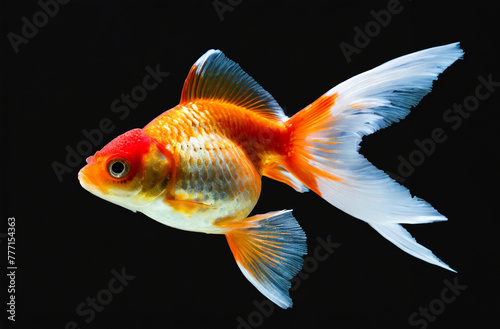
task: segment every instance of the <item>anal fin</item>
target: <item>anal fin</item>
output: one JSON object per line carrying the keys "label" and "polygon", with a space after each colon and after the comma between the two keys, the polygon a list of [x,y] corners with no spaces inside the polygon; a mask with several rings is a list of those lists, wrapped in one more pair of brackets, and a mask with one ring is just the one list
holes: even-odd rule
{"label": "anal fin", "polygon": [[286,184],[292,187],[298,192],[308,192],[309,190],[302,182],[288,171],[282,166],[276,163],[272,165],[264,167],[262,171],[262,175],[275,180]]}

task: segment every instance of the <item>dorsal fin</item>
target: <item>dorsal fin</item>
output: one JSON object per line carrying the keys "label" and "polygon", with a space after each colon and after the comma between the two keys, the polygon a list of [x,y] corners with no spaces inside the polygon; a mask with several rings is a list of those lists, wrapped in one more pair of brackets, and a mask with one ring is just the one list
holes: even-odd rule
{"label": "dorsal fin", "polygon": [[185,81],[181,97],[180,105],[181,104],[201,99],[215,100],[239,106],[258,113],[267,118],[274,120],[280,120],[284,121],[288,119],[279,105],[270,94],[261,87],[256,81],[240,68],[238,64],[229,59],[219,50],[209,50],[201,57],[196,62],[192,67]]}

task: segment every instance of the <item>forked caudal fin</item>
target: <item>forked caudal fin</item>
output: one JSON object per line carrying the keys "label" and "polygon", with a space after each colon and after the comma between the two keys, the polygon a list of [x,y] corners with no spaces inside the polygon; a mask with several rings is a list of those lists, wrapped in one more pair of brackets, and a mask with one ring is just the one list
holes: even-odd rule
{"label": "forked caudal fin", "polygon": [[227,240],[238,266],[246,278],[264,295],[280,307],[287,308],[292,306],[292,301],[289,295],[288,291],[291,286],[290,280],[301,270],[303,263],[302,256],[307,253],[306,236],[300,226],[291,214],[291,210],[285,210],[249,217],[243,220],[215,222],[217,226],[231,229],[226,235]]}
{"label": "forked caudal fin", "polygon": [[453,271],[450,267],[441,261],[428,249],[418,244],[400,224],[405,223],[410,224],[425,223],[447,220],[424,200],[411,196],[410,192],[374,166],[358,153],[361,138],[404,118],[431,89],[432,83],[440,73],[464,54],[457,43],[447,45],[428,49],[400,57],[354,77],[334,87],[316,101],[295,115],[287,121],[290,134],[291,152],[280,164],[307,186],[333,205],[351,215],[368,223],[384,237],[406,252],[425,261]]}

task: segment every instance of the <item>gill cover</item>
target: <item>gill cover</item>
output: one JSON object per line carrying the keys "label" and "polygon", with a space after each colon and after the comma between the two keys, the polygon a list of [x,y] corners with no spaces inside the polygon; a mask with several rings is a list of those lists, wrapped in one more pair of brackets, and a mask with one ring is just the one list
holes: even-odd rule
{"label": "gill cover", "polygon": [[150,202],[162,194],[168,184],[172,169],[173,158],[168,151],[140,129],[134,129],[117,137],[94,155],[87,159],[87,165],[79,172],[79,178],[82,186],[94,194],[106,200],[120,205],[129,209],[133,206]]}

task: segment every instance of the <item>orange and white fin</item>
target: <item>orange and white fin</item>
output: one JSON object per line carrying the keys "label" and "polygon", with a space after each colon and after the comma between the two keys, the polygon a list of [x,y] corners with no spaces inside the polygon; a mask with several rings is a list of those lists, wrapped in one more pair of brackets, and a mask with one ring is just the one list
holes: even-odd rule
{"label": "orange and white fin", "polygon": [[441,261],[428,249],[418,244],[399,223],[413,224],[447,220],[424,200],[411,196],[410,192],[374,166],[358,152],[362,137],[397,122],[405,117],[431,89],[433,81],[437,79],[438,75],[463,55],[458,43],[427,49],[397,58],[366,72],[360,74],[338,85],[327,92],[316,101],[292,117],[287,123],[290,134],[290,151],[281,164],[309,188],[317,193],[330,203],[345,212],[368,223],[384,237],[406,252],[425,261],[453,271],[450,267]]}
{"label": "orange and white fin", "polygon": [[231,229],[226,235],[228,243],[238,265],[244,275],[263,295],[282,308],[288,308],[293,305],[288,291],[291,286],[290,280],[301,270],[303,263],[303,257],[307,252],[306,238],[305,233],[292,215],[290,210],[283,210],[250,217],[237,221],[223,221],[215,223],[215,225]]}
{"label": "orange and white fin", "polygon": [[271,120],[284,121],[288,119],[279,105],[273,97],[265,90],[251,77],[241,69],[239,65],[226,57],[220,50],[209,50],[194,63],[185,81],[181,96],[180,105],[198,100],[212,100],[235,105],[255,112]]}
{"label": "orange and white fin", "polygon": [[272,165],[263,167],[261,174],[262,175],[277,181],[287,184],[293,188],[298,192],[308,192],[309,190],[301,181],[289,172],[282,166],[277,163],[273,163]]}

